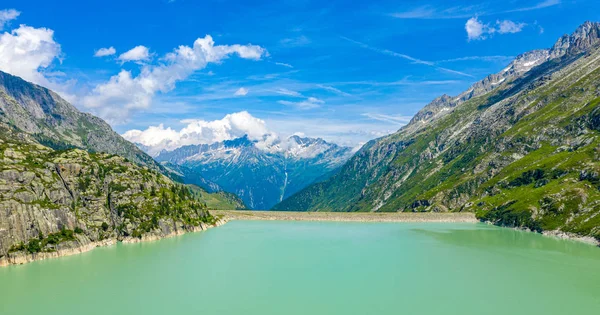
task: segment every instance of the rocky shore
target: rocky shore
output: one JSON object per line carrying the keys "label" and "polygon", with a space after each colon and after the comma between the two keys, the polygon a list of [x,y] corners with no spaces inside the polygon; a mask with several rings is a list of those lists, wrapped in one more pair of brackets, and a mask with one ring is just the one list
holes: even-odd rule
{"label": "rocky shore", "polygon": [[352,222],[445,222],[449,223],[456,222],[472,223],[479,222],[473,213],[435,213],[431,212],[423,213],[383,213],[361,212],[302,212],[280,211],[256,211],[224,210],[211,210],[210,213],[214,216],[222,216],[228,220],[269,220],[298,221],[317,221]]}
{"label": "rocky shore", "polygon": [[553,231],[543,231],[542,234],[546,236],[563,239],[568,239],[582,242],[600,247],[600,240],[597,239],[593,237],[587,236],[582,236],[572,233],[565,232],[556,230],[551,230]]}
{"label": "rocky shore", "polygon": [[10,254],[0,258],[0,267],[12,265],[18,265],[40,260],[68,256],[87,252],[97,247],[109,246],[118,243],[116,242],[128,243],[149,242],[181,235],[192,232],[197,232],[206,230],[213,227],[217,227],[226,223],[226,219],[221,218],[217,220],[214,225],[210,225],[202,223],[199,226],[193,227],[187,230],[179,229],[164,235],[156,234],[145,234],[140,238],[128,237],[120,239],[112,238],[99,241],[90,241],[86,236],[80,236],[74,241],[62,244],[54,251],[50,252],[28,253],[23,251]]}

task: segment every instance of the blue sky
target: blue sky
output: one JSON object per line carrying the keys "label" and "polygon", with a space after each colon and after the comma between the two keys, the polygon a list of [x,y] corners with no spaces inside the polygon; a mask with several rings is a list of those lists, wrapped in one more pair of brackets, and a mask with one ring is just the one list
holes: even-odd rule
{"label": "blue sky", "polygon": [[[0,69],[53,88],[81,109],[105,117],[119,133],[156,126],[178,132],[195,120],[207,129],[212,121],[221,121],[228,114],[246,111],[250,114],[239,118],[236,128],[264,128],[282,135],[301,133],[350,145],[355,145],[396,130],[429,101],[442,94],[456,95],[478,80],[505,67],[515,55],[534,49],[550,47],[561,35],[572,32],[586,20],[600,21],[600,2],[579,0],[486,1],[279,1],[275,2],[162,0],[132,1],[25,1],[3,0],[0,17],[4,41],[0,38]],[[182,45],[190,48],[198,38],[205,39],[206,34],[211,36],[219,54],[210,62],[175,64],[167,55]],[[43,45],[25,57],[10,52],[21,37],[41,38]],[[115,54],[99,57],[93,56],[99,49],[114,47]],[[142,78],[135,83],[151,81],[152,88],[127,85],[137,78]],[[10,57],[28,61],[23,67],[17,67]],[[127,71],[132,78],[114,79],[122,71]],[[145,77],[142,72],[158,70],[163,72]],[[470,19],[472,25],[470,39],[465,27]],[[247,123],[248,116],[258,120]],[[123,54],[138,46],[145,46],[133,51]]]}

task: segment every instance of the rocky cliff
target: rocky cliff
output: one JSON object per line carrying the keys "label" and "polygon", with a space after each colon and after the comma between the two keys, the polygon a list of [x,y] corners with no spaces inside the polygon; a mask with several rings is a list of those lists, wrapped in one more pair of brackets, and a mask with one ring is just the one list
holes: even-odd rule
{"label": "rocky cliff", "polygon": [[586,22],[572,34],[563,36],[551,49],[533,51],[519,56],[500,73],[491,75],[456,97],[442,96],[423,108],[408,124],[396,133],[367,144],[348,161],[339,172],[328,180],[308,187],[274,207],[284,210],[339,211],[473,211],[481,219],[502,225],[524,227],[538,231],[555,231],[600,239],[600,85],[600,24]]}
{"label": "rocky cliff", "polygon": [[0,265],[25,262],[41,258],[81,251],[93,246],[115,242],[158,238],[206,228],[216,223],[216,219],[209,214],[206,206],[190,188],[172,181],[155,170],[140,166],[120,156],[103,153],[91,153],[77,149],[57,151],[40,144],[29,136],[0,124],[0,220]]}

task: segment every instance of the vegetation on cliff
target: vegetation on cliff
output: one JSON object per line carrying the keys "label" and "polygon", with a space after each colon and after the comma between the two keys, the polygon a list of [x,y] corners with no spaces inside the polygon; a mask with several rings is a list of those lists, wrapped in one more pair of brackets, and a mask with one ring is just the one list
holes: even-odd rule
{"label": "vegetation on cliff", "polygon": [[179,230],[188,231],[205,224],[210,225],[215,223],[215,218],[209,214],[198,188],[193,188],[174,182],[156,170],[141,166],[117,155],[102,153],[92,153],[78,149],[54,150],[38,143],[28,136],[4,126],[0,135],[0,257],[22,251],[31,253],[54,251],[63,243],[73,247],[90,242],[108,239],[141,238],[145,235],[165,236]]}

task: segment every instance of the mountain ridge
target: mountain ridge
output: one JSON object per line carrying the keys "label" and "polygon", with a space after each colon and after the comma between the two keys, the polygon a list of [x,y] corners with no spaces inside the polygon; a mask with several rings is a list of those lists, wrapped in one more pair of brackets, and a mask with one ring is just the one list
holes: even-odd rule
{"label": "mountain ridge", "polygon": [[199,186],[216,184],[218,190],[224,190],[238,195],[251,209],[267,209],[288,196],[316,180],[320,180],[329,175],[343,163],[352,154],[352,149],[348,147],[342,147],[319,138],[308,138],[295,135],[283,140],[266,145],[258,140],[252,140],[246,135],[238,138],[210,144],[187,145],[171,151],[162,151],[155,158],[158,162],[184,167],[184,181],[191,183],[199,180]]}
{"label": "mountain ridge", "polygon": [[[455,98],[445,95],[437,98],[418,112],[408,124],[395,133],[368,143],[355,154],[334,176],[323,182],[311,185],[273,208],[279,210],[342,211],[473,211],[482,219],[502,225],[525,227],[534,230],[554,230],[599,238],[598,191],[594,188],[599,166],[594,152],[598,137],[596,124],[600,89],[597,82],[600,78],[600,23],[585,22],[571,35],[561,37],[550,49],[536,50],[520,55],[502,72],[488,76]],[[556,165],[558,156],[566,161]]]}
{"label": "mountain ridge", "polygon": [[155,169],[161,168],[153,159],[117,133],[103,120],[88,113],[82,113],[53,91],[38,85],[26,81],[16,76],[0,71],[0,119],[5,123],[11,125],[31,135],[39,142],[55,149],[75,148],[121,155],[139,164],[148,166]]}

